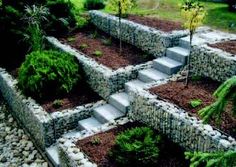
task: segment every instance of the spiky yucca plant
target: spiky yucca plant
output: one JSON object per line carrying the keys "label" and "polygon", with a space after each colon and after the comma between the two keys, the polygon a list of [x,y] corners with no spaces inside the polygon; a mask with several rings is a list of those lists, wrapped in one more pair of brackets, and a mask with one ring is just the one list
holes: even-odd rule
{"label": "spiky yucca plant", "polygon": [[215,102],[209,106],[206,107],[200,110],[199,113],[200,117],[202,118],[204,122],[208,122],[210,119],[214,117],[219,123],[222,113],[226,111],[225,110],[226,106],[231,102],[234,104],[233,107],[233,112],[236,116],[236,76],[234,76],[226,81],[215,91],[213,95],[217,98]]}

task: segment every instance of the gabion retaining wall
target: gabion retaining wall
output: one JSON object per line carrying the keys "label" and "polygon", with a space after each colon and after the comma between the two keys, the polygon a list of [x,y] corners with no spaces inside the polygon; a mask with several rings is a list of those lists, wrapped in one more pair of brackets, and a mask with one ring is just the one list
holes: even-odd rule
{"label": "gabion retaining wall", "polygon": [[[188,35],[188,32],[185,30],[178,30],[170,32],[165,32],[146,26],[130,21],[123,19],[121,19],[121,36],[122,40],[139,48],[155,56],[156,57],[164,56],[165,54],[166,48],[171,47],[178,44],[180,38]],[[91,22],[97,27],[103,31],[107,33],[116,38],[119,38],[119,21],[118,17],[117,17],[104,13],[100,11],[90,11],[89,13],[91,18]]]}
{"label": "gabion retaining wall", "polygon": [[236,75],[236,55],[233,55],[223,51],[219,49],[213,48],[205,44],[206,45],[198,46],[194,46],[191,58],[191,65],[193,74],[195,75],[208,77],[221,82],[226,80],[230,78],[235,75]]}
{"label": "gabion retaining wall", "polygon": [[63,133],[76,128],[79,120],[84,119],[90,117],[92,112],[93,108],[97,107],[105,103],[105,101],[100,101],[96,103],[93,103],[78,107],[74,109],[69,109],[58,112],[56,112],[49,114],[38,104],[34,100],[30,98],[26,98],[17,87],[17,80],[16,80],[2,68],[0,68],[0,90],[4,98],[10,107],[13,115],[18,121],[29,133],[39,147],[43,149],[49,146],[57,140]]}
{"label": "gabion retaining wall", "polygon": [[120,125],[124,125],[125,123],[130,122],[128,118],[125,117],[118,120],[108,123],[104,124],[100,127],[96,127],[89,131],[76,132],[72,132],[63,136],[63,137],[58,140],[58,146],[60,163],[61,167],[96,167],[97,165],[89,160],[90,158],[80,150],[81,149],[76,146],[76,144],[78,140],[82,140],[87,137],[95,135],[99,133],[107,131],[111,129],[115,128]]}
{"label": "gabion retaining wall", "polygon": [[144,90],[137,90],[133,89],[130,93],[131,99],[131,111],[132,111],[129,115],[131,119],[142,122],[150,126],[164,134],[168,136],[169,139],[183,147],[187,150],[192,151],[197,151],[210,152],[227,150],[229,149],[236,150],[236,141],[232,137],[226,136],[218,131],[213,129],[210,125],[204,124],[199,120],[195,117],[190,117],[187,112],[180,108],[170,103],[161,100],[157,100],[157,95],[151,95],[148,91]]}
{"label": "gabion retaining wall", "polygon": [[51,45],[55,47],[76,57],[81,65],[86,76],[86,80],[92,89],[96,92],[102,97],[106,99],[112,94],[124,88],[124,84],[129,80],[137,78],[138,72],[140,70],[149,68],[153,65],[151,61],[143,64],[133,66],[131,65],[114,71],[107,67],[103,65],[96,62],[96,61],[82,53],[71,47],[69,45],[63,44],[55,38],[53,37],[47,37],[47,39]]}

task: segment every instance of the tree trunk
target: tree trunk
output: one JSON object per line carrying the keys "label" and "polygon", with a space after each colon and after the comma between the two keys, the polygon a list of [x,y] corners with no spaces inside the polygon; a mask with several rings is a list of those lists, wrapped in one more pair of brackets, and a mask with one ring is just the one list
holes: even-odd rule
{"label": "tree trunk", "polygon": [[190,72],[191,68],[191,59],[192,49],[192,45],[193,33],[194,32],[190,31],[190,50],[189,55],[187,61],[187,73],[185,86],[188,87],[189,81]]}
{"label": "tree trunk", "polygon": [[121,19],[122,11],[121,7],[121,3],[119,0],[119,38],[120,52],[121,55],[122,51],[122,40],[121,37],[122,39],[121,28]]}

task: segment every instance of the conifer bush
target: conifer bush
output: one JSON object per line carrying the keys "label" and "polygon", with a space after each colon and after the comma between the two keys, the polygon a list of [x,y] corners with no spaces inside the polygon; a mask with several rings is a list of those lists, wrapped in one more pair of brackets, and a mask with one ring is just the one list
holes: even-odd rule
{"label": "conifer bush", "polygon": [[160,135],[156,134],[153,130],[147,127],[137,127],[126,131],[118,135],[115,142],[115,145],[111,152],[111,155],[120,166],[142,166],[153,165],[157,163],[159,155],[159,147],[158,147],[161,140],[161,139]]}
{"label": "conifer bush", "polygon": [[18,83],[19,88],[27,95],[31,96],[35,98],[44,98],[48,96],[55,95],[61,95],[70,92],[77,83],[81,78],[79,71],[79,67],[74,58],[70,55],[56,51],[43,51],[41,52],[37,51],[33,52],[26,56],[26,60],[21,66],[19,70]]}

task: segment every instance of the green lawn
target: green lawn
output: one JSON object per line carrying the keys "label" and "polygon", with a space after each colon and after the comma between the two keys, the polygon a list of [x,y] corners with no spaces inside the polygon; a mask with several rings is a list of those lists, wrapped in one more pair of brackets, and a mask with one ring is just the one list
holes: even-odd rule
{"label": "green lawn", "polygon": [[[135,14],[142,15],[164,19],[178,21],[183,22],[183,19],[181,18],[179,5],[183,1],[181,0],[138,0],[138,4],[135,8],[130,11],[130,13]],[[204,25],[207,25],[216,29],[219,29],[225,31],[232,32],[236,33],[236,13],[232,13],[228,11],[228,7],[227,4],[221,3],[206,2],[202,2],[206,8],[207,11],[207,15],[204,22]],[[71,0],[79,10],[83,9],[83,2],[86,0]],[[109,9],[107,8],[102,11],[104,11],[109,13],[113,12]]]}

